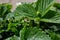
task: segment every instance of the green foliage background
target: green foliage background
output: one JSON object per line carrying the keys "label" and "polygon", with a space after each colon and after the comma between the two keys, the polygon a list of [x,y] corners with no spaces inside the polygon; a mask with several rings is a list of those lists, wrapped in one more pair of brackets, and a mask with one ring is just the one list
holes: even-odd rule
{"label": "green foliage background", "polygon": [[60,40],[60,3],[55,3],[55,0],[37,0],[37,2],[29,3],[23,3],[16,8],[17,9],[12,12],[11,11],[12,5],[7,3],[1,4],[0,5],[0,40]]}

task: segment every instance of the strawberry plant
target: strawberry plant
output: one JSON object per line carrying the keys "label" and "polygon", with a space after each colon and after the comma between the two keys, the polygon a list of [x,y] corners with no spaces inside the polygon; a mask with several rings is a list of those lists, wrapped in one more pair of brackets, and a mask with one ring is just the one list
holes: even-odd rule
{"label": "strawberry plant", "polygon": [[[37,0],[36,2],[30,3],[23,3],[16,8],[17,9],[12,12],[5,11],[8,12],[6,15],[4,10],[2,13],[2,7],[1,10],[2,14],[1,13],[1,18],[4,18],[2,19],[1,19],[1,23],[0,27],[2,25],[4,29],[5,25],[6,27],[6,31],[3,29],[5,31],[2,31],[2,28],[0,33],[2,37],[1,40],[3,39],[4,40],[60,40],[60,35],[59,37],[60,33],[59,31],[60,31],[59,27],[60,25],[60,11],[59,13],[60,9],[60,4],[59,3],[55,3],[55,0]],[[6,35],[8,36],[4,36],[4,34]],[[5,15],[2,15],[3,13]]]}

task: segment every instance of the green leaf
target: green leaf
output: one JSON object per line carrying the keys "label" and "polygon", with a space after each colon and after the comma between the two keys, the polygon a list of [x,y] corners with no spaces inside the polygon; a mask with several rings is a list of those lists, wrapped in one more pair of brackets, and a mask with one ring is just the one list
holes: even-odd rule
{"label": "green leaf", "polygon": [[26,33],[25,35],[26,29],[26,27],[24,27],[20,32],[20,40],[25,40],[25,37]]}
{"label": "green leaf", "polygon": [[14,13],[8,13],[5,19],[7,20],[11,20],[14,16]]}
{"label": "green leaf", "polygon": [[60,40],[60,34],[57,34],[53,32],[50,32],[49,34],[52,39],[53,40]]}
{"label": "green leaf", "polygon": [[4,4],[0,4],[0,17],[5,18],[8,13],[11,12],[12,5],[10,4],[2,3]]}
{"label": "green leaf", "polygon": [[20,40],[20,38],[14,35],[14,36],[11,37],[4,40]]}
{"label": "green leaf", "polygon": [[20,40],[51,40],[51,39],[48,34],[47,36],[44,31],[43,33],[43,31],[36,27],[33,27],[27,28],[26,27],[24,28],[20,31]]}
{"label": "green leaf", "polygon": [[36,16],[36,12],[33,6],[29,4],[23,4],[21,5],[20,5],[16,8],[15,13],[21,16],[20,17],[20,18],[24,17],[35,18]]}
{"label": "green leaf", "polygon": [[0,18],[0,22],[3,22],[3,18]]}
{"label": "green leaf", "polygon": [[5,19],[11,21],[18,22],[22,19],[24,18],[21,18],[20,14],[19,14],[15,12],[11,12],[13,13],[8,13]]}
{"label": "green leaf", "polygon": [[53,5],[54,1],[55,0],[38,0],[37,2],[36,9],[41,15],[42,17],[49,11],[51,6]]}
{"label": "green leaf", "polygon": [[52,11],[50,11],[40,20],[44,22],[55,23],[60,23],[60,13]]}

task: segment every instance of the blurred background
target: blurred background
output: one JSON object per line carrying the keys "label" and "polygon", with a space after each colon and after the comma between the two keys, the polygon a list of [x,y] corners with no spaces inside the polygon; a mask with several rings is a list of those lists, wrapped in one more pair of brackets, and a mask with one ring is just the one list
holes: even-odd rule
{"label": "blurred background", "polygon": [[[37,0],[0,0],[0,4],[5,3],[11,3],[13,5],[13,9],[12,9],[13,11],[16,7],[16,4],[20,2],[33,2]],[[56,0],[56,2],[60,3],[60,0]]]}

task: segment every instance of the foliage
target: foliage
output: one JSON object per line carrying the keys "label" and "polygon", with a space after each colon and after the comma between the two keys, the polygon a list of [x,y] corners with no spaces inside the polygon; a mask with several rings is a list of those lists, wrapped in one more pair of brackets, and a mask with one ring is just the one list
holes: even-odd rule
{"label": "foliage", "polygon": [[11,11],[11,6],[12,8],[11,4],[1,4],[0,7],[0,35],[1,35],[0,39],[3,40],[60,40],[60,35],[59,37],[60,33],[59,30],[60,32],[60,4],[59,3],[55,3],[55,0],[37,0],[36,2],[30,3],[23,3],[16,8],[17,9],[12,12]]}

